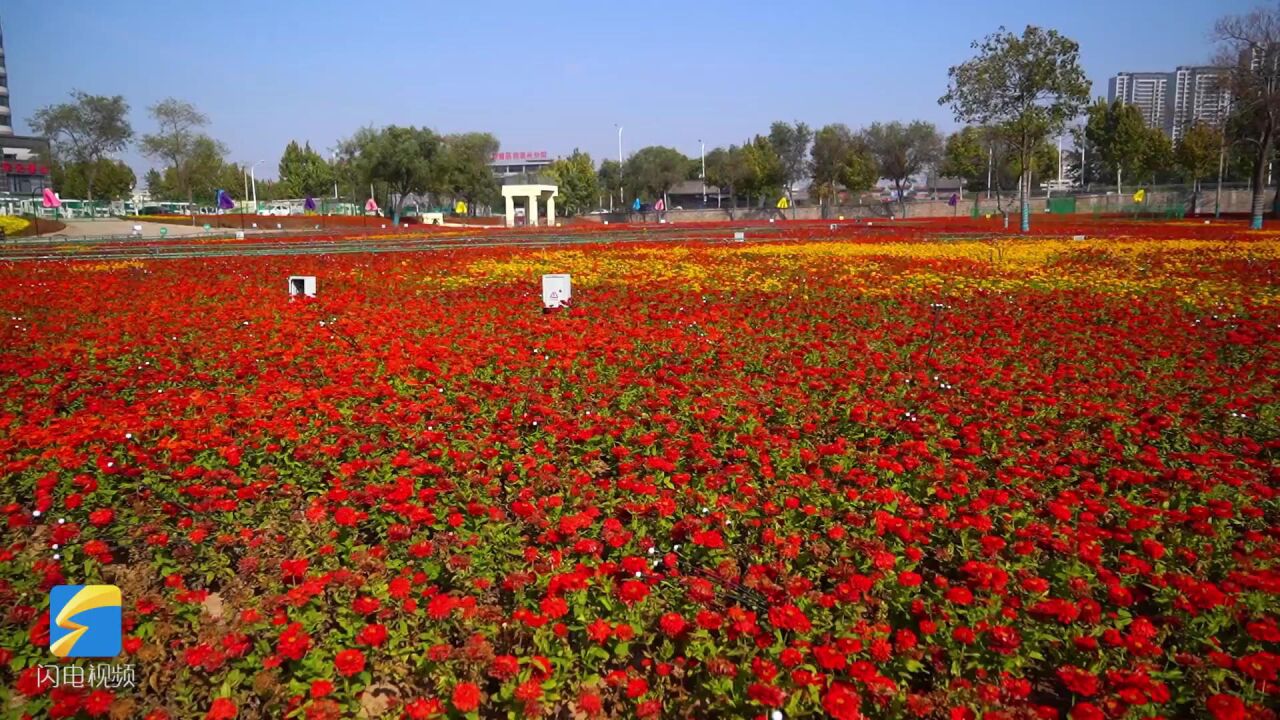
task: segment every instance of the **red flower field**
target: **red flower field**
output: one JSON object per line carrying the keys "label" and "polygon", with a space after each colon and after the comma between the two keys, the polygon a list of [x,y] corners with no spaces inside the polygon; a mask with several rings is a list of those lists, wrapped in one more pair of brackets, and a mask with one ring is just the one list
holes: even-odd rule
{"label": "red flower field", "polygon": [[[779,231],[768,241],[443,249],[436,252],[0,264],[0,505],[7,522],[0,557],[0,663],[6,716],[149,718],[365,717],[732,718],[778,717],[1002,719],[1277,718],[1280,677],[1280,239],[1218,226],[1117,224],[1087,227],[1089,239],[981,237],[974,226]],[[134,690],[79,690],[42,684],[36,666],[49,664],[49,587],[85,583],[118,584],[125,600],[124,655],[139,680]],[[573,273],[574,308],[544,315],[537,280],[543,272]],[[290,300],[286,276],[317,275],[317,298]]]}

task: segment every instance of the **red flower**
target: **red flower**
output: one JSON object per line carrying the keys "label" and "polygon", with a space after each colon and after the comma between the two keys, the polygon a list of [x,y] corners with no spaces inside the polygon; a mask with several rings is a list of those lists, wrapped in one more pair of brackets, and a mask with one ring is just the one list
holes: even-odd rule
{"label": "red flower", "polygon": [[203,720],[233,720],[237,717],[238,711],[237,705],[230,698],[218,698],[213,701]]}
{"label": "red flower", "polygon": [[1247,707],[1241,699],[1235,696],[1224,694],[1214,694],[1207,702],[1207,707],[1214,720],[1246,720],[1248,713]]}
{"label": "red flower", "polygon": [[374,647],[382,645],[387,639],[388,635],[388,631],[385,625],[381,624],[368,624],[358,634],[356,638],[357,642]]}
{"label": "red flower", "polygon": [[631,580],[622,582],[618,592],[620,598],[627,604],[633,604],[644,600],[650,592],[648,586],[642,582]]}
{"label": "red flower", "polygon": [[332,682],[324,679],[313,681],[310,687],[310,696],[313,698],[321,698],[331,694],[334,688]]}
{"label": "red flower", "polygon": [[766,707],[775,708],[780,707],[783,703],[785,699],[784,693],[774,686],[761,683],[753,683],[748,687],[747,694],[751,700]]}
{"label": "red flower", "polygon": [[303,631],[299,623],[291,623],[282,633],[277,643],[277,653],[286,659],[301,660],[305,655],[311,646],[311,637]]}
{"label": "red flower", "polygon": [[445,709],[439,701],[434,699],[421,698],[417,698],[405,705],[404,710],[405,715],[413,720],[425,720],[445,713]]}
{"label": "red flower", "polygon": [[1098,693],[1099,685],[1097,677],[1085,670],[1072,666],[1067,666],[1056,671],[1059,677],[1070,691],[1076,694],[1091,697]]}
{"label": "red flower", "polygon": [[777,628],[803,633],[809,631],[811,624],[808,618],[799,608],[792,604],[772,607],[769,611],[770,622]]}
{"label": "red flower", "polygon": [[462,682],[457,685],[454,690],[452,696],[452,704],[459,710],[463,712],[470,712],[477,709],[482,698],[480,688],[474,684],[467,682]]}
{"label": "red flower", "polygon": [[102,527],[111,523],[114,517],[114,511],[109,508],[103,508],[92,511],[89,515],[89,520],[91,524],[98,527]]}
{"label": "red flower", "polygon": [[590,716],[594,716],[600,713],[603,708],[603,704],[599,695],[591,691],[584,690],[579,695],[577,701],[578,709]]}
{"label": "red flower", "polygon": [[538,681],[531,679],[518,686],[515,692],[516,699],[525,704],[536,702],[542,695],[542,689]]}
{"label": "red flower", "polygon": [[366,661],[363,652],[358,649],[347,649],[337,653],[334,662],[335,667],[339,674],[346,678],[364,671]]}
{"label": "red flower", "polygon": [[861,699],[851,686],[834,681],[824,696],[822,702],[823,708],[834,720],[864,720],[860,710]]}
{"label": "red flower", "polygon": [[1098,707],[1088,702],[1082,702],[1075,705],[1070,712],[1070,716],[1071,720],[1103,720],[1107,716]]}
{"label": "red flower", "polygon": [[676,612],[668,612],[659,619],[659,626],[663,633],[670,637],[676,637],[683,633],[687,625],[682,616]]}
{"label": "red flower", "polygon": [[490,667],[490,675],[501,680],[509,679],[515,676],[518,672],[519,668],[518,659],[512,655],[499,655],[494,658]]}
{"label": "red flower", "polygon": [[104,690],[96,690],[91,692],[84,702],[84,709],[90,716],[97,717],[106,714],[110,709],[114,700],[113,694]]}

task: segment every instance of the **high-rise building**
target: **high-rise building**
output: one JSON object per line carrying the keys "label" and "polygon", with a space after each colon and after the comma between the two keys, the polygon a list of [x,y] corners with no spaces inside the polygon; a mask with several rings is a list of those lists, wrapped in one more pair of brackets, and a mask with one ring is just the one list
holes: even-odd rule
{"label": "high-rise building", "polygon": [[4,55],[3,33],[0,27],[0,135],[13,135],[9,97],[7,73]]}
{"label": "high-rise building", "polygon": [[1230,104],[1230,96],[1227,84],[1227,69],[1203,66],[1183,66],[1170,73],[1119,73],[1110,80],[1108,101],[1137,106],[1147,126],[1161,130],[1175,142],[1195,123],[1204,123],[1220,128],[1226,121]]}
{"label": "high-rise building", "polygon": [[1227,119],[1231,100],[1227,80],[1227,69],[1203,66],[1177,67],[1174,74],[1174,89],[1171,99],[1171,126],[1168,132],[1175,143],[1189,128],[1198,123],[1204,123],[1213,127],[1222,127]]}
{"label": "high-rise building", "polygon": [[13,213],[14,202],[40,196],[44,189],[50,185],[50,173],[48,165],[50,154],[49,142],[45,138],[14,135],[7,72],[4,55],[2,30],[0,32],[0,212]]}
{"label": "high-rise building", "polygon": [[1170,81],[1170,73],[1139,72],[1135,73],[1119,73],[1111,79],[1109,86],[1109,102],[1119,101],[1124,104],[1137,107],[1148,127],[1165,129],[1168,123],[1168,88]]}

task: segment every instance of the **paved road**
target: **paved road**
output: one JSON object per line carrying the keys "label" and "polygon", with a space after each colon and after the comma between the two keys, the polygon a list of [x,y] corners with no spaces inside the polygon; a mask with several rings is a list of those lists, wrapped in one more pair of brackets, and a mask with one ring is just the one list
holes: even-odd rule
{"label": "paved road", "polygon": [[[133,231],[134,222],[115,219],[100,219],[98,220],[76,220],[66,221],[66,229],[53,233],[42,233],[42,235],[57,235],[71,237],[128,235]],[[164,223],[146,222],[141,223],[144,235],[150,237],[158,236],[161,228],[166,228],[169,237],[196,235],[204,233],[203,226],[178,223]]]}

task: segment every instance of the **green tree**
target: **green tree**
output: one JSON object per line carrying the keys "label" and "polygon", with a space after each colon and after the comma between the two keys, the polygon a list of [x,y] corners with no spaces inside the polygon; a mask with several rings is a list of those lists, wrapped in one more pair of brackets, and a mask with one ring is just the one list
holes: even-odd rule
{"label": "green tree", "polygon": [[599,199],[599,183],[591,156],[576,149],[569,157],[558,159],[547,168],[546,173],[555,180],[559,189],[558,205],[569,215],[577,215],[587,213],[594,209]]}
{"label": "green tree", "polygon": [[[610,194],[610,203],[612,208],[613,199],[615,190],[619,190],[623,187],[622,172],[622,165],[616,161],[605,159],[601,164],[597,174],[598,184],[600,188],[607,190]],[[618,194],[619,203],[621,203],[621,193]]]}
{"label": "green tree", "polygon": [[688,165],[688,158],[673,148],[662,146],[650,146],[641,149],[627,159],[624,169],[624,178],[633,195],[650,198],[656,200],[663,197],[672,186],[684,179]]}
{"label": "green tree", "polygon": [[444,136],[443,141],[440,168],[441,179],[436,188],[456,199],[466,200],[470,213],[475,213],[475,206],[480,204],[492,206],[498,202],[500,190],[489,164],[493,156],[499,149],[499,141],[491,133],[471,132]]}
{"label": "green tree", "polygon": [[1209,176],[1217,169],[1223,141],[1223,133],[1205,123],[1196,123],[1185,132],[1174,149],[1174,160],[1176,168],[1185,180],[1190,181],[1199,193],[1201,179]]}
{"label": "green tree", "polygon": [[[165,200],[178,201],[185,200],[190,203],[209,205],[213,204],[219,181],[224,178],[226,148],[219,142],[204,135],[198,135],[193,139],[189,154],[180,170],[173,167],[164,168],[162,187],[166,190]],[[259,199],[270,199],[270,184],[265,181],[258,181]]]}
{"label": "green tree", "polygon": [[157,126],[156,132],[141,137],[141,144],[144,155],[168,163],[165,181],[168,190],[179,196],[185,196],[188,203],[194,202],[196,179],[208,169],[210,154],[225,154],[225,148],[199,130],[208,124],[208,118],[189,103],[173,98],[167,98],[150,107],[149,111]]}
{"label": "green tree", "polygon": [[380,129],[364,128],[341,144],[341,153],[352,163],[362,186],[367,184],[381,186],[384,200],[383,204],[391,210],[393,222],[398,223],[404,200],[411,194],[421,194],[441,186],[443,174],[438,163],[441,159],[443,142],[439,136],[428,128],[406,127],[391,125]]}
{"label": "green tree", "polygon": [[1030,230],[1029,177],[1032,153],[1045,138],[1060,133],[1068,120],[1080,114],[1088,99],[1091,86],[1079,64],[1079,44],[1054,31],[1028,25],[1020,37],[1003,29],[972,45],[977,52],[976,57],[949,69],[948,92],[939,99],[939,104],[950,105],[958,122],[1001,125],[1007,141],[1018,155],[1023,174],[1020,184],[1022,231]]}
{"label": "green tree", "polygon": [[57,156],[69,166],[77,166],[83,174],[83,196],[91,202],[94,198],[98,171],[102,169],[112,171],[110,166],[101,162],[110,155],[125,148],[133,136],[133,130],[127,119],[129,107],[122,96],[98,96],[79,91],[72,91],[73,102],[46,106],[36,111],[30,122],[35,131],[51,139]]}
{"label": "green tree", "polygon": [[808,179],[811,168],[810,159],[810,146],[815,135],[806,123],[800,122],[794,124],[778,121],[771,125],[769,136],[770,143],[776,152],[780,162],[782,182],[794,217],[795,209],[793,189],[796,184]]}
{"label": "green tree", "polygon": [[171,191],[165,184],[162,173],[153,168],[148,170],[145,176],[145,182],[147,189],[153,200],[161,201],[170,199]]}
{"label": "green tree", "polygon": [[1167,176],[1175,170],[1175,162],[1174,147],[1170,139],[1159,129],[1149,128],[1144,139],[1144,147],[1141,162],[1141,177],[1145,179],[1149,178],[1152,184],[1158,183],[1161,177]]}
{"label": "green tree", "polygon": [[93,163],[78,163],[64,164],[59,160],[54,162],[51,168],[53,183],[59,190],[61,194],[69,198],[89,197],[89,177],[93,176],[98,199],[113,200],[129,199],[136,182],[136,177],[132,169],[124,162],[104,157]]}
{"label": "green tree", "polygon": [[863,191],[873,186],[879,176],[875,161],[863,139],[843,124],[831,124],[823,127],[815,133],[810,153],[813,178],[813,193],[825,207],[838,201],[837,184],[842,185],[850,192]]}
{"label": "green tree", "polygon": [[875,160],[881,176],[893,182],[898,194],[900,204],[905,205],[904,190],[910,179],[934,165],[942,156],[942,139],[934,124],[922,121],[914,121],[908,124],[895,121],[887,123],[874,123],[863,131],[862,137]]}
{"label": "green tree", "polygon": [[[1230,138],[1250,141],[1253,150],[1251,176],[1252,193],[1251,212],[1251,228],[1262,229],[1268,168],[1275,159],[1276,135],[1280,127],[1280,8],[1274,5],[1269,8],[1259,8],[1247,14],[1223,17],[1215,24],[1214,35],[1220,47],[1215,64],[1229,68],[1228,85],[1232,98],[1233,117],[1230,126],[1235,132]],[[1280,190],[1273,201],[1273,215],[1280,205]]]}
{"label": "green tree", "polygon": [[732,209],[737,209],[737,191],[749,183],[750,170],[747,166],[743,149],[736,145],[731,145],[727,148],[715,148],[706,155],[707,182],[719,188],[722,194],[727,189]]}
{"label": "green tree", "polygon": [[1118,100],[1110,104],[1100,100],[1089,107],[1085,133],[1090,148],[1110,175],[1116,177],[1117,193],[1123,193],[1123,180],[1125,176],[1136,178],[1145,174],[1151,152],[1151,129],[1147,127],[1141,113],[1136,106],[1124,104]]}
{"label": "green tree", "polygon": [[767,197],[775,195],[781,190],[785,181],[782,160],[767,136],[756,135],[751,142],[745,144],[742,150],[744,163],[747,170],[745,181],[741,184],[748,195],[749,202],[753,192],[757,197],[758,205],[763,203]]}
{"label": "green tree", "polygon": [[990,154],[989,143],[984,129],[973,126],[967,126],[947,137],[938,173],[944,176],[961,178],[971,190],[986,190],[988,170],[990,166]]}
{"label": "green tree", "polygon": [[328,195],[331,190],[334,178],[332,166],[318,153],[311,149],[308,142],[300,147],[296,141],[291,141],[286,147],[278,164],[279,192],[284,198],[321,197]]}

